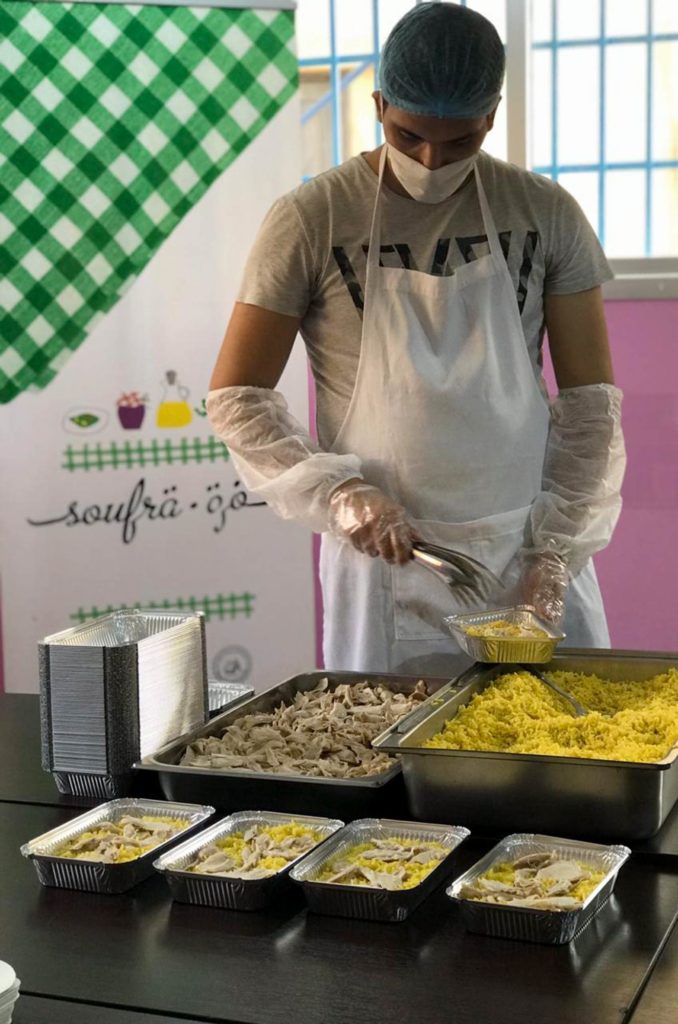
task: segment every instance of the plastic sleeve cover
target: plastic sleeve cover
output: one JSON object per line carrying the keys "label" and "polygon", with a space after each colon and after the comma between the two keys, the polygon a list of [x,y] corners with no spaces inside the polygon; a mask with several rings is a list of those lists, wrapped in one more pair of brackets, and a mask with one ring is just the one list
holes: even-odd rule
{"label": "plastic sleeve cover", "polygon": [[210,391],[205,402],[209,420],[215,434],[227,447],[244,485],[259,496],[282,518],[294,520],[316,532],[328,530],[329,496],[334,488],[348,479],[361,477],[360,461],[355,455],[342,455],[323,451],[306,430],[290,413],[285,398],[275,390],[249,386],[233,386]]}
{"label": "plastic sleeve cover", "polygon": [[548,553],[558,555],[565,563],[571,576],[576,576],[591,556],[609,543],[621,510],[621,489],[626,463],[626,455],[621,423],[622,392],[611,384],[596,384],[562,390],[551,405],[551,420],[543,471],[542,490],[532,505],[525,551],[529,555]]}

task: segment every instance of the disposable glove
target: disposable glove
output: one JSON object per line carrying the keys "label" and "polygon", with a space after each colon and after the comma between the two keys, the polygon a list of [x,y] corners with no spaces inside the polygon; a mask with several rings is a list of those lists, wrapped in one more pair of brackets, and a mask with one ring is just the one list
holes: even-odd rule
{"label": "disposable glove", "polygon": [[411,559],[412,543],[416,536],[416,532],[410,523],[405,509],[379,489],[360,480],[349,480],[334,489],[329,500],[329,528],[331,533],[341,539],[349,541],[357,550],[374,557],[380,556],[390,563],[405,564]]}
{"label": "disposable glove", "polygon": [[553,625],[559,625],[562,621],[565,611],[565,599],[570,578],[566,563],[554,552],[532,553],[523,552],[520,578],[515,591],[513,603],[531,605],[539,617]]}

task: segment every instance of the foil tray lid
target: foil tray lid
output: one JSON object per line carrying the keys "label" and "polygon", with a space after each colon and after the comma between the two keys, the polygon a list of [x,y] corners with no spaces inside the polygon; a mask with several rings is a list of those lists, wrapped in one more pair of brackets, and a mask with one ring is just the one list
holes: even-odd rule
{"label": "foil tray lid", "polygon": [[142,642],[148,638],[194,621],[199,621],[203,616],[202,612],[185,612],[169,609],[156,609],[142,610],[125,608],[101,616],[71,628],[46,636],[41,643],[48,645],[57,645],[97,647],[118,647]]}

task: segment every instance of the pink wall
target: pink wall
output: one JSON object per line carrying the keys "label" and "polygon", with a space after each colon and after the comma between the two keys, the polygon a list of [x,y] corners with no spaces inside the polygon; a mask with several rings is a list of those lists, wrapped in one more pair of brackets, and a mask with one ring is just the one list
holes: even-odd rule
{"label": "pink wall", "polygon": [[656,301],[618,301],[606,303],[606,311],[617,382],[624,392],[623,419],[628,455],[628,466],[623,490],[624,508],[611,545],[597,557],[596,563],[606,603],[613,647],[678,651],[678,301]]}

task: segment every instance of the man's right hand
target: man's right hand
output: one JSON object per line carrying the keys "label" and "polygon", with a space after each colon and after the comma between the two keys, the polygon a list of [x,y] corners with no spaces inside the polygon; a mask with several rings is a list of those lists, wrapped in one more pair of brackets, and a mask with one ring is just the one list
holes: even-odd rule
{"label": "man's right hand", "polygon": [[404,565],[412,558],[412,544],[417,535],[403,507],[377,488],[357,479],[342,483],[332,491],[329,501],[329,516],[330,532],[340,539],[347,540],[359,551],[374,557],[380,556],[390,563]]}

